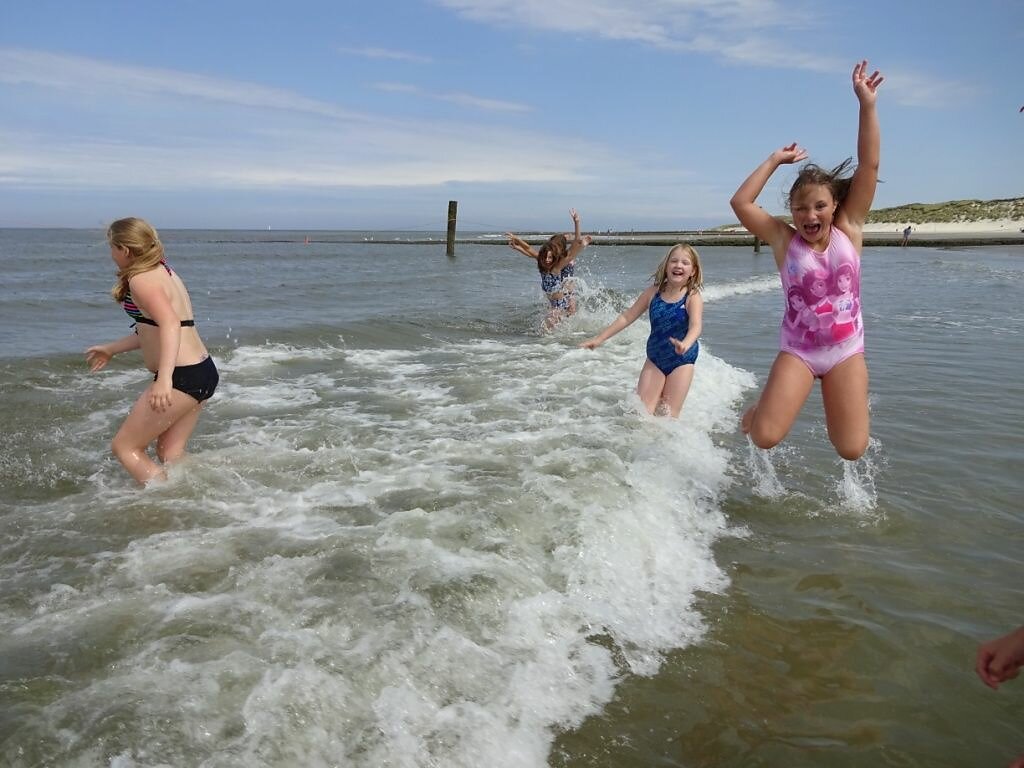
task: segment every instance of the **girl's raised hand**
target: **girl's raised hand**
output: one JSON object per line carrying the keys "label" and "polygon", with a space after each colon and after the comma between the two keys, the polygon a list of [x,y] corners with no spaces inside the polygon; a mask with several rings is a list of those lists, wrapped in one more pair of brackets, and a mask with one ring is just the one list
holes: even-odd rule
{"label": "girl's raised hand", "polygon": [[862,104],[873,104],[877,98],[876,94],[877,88],[884,82],[884,78],[877,69],[871,74],[867,76],[868,64],[866,59],[854,66],[852,74],[852,80],[854,91],[859,100]]}
{"label": "girl's raised hand", "polygon": [[580,217],[578,213],[575,208],[570,208],[570,217],[574,223],[579,222]]}
{"label": "girl's raised hand", "polygon": [[795,142],[772,152],[773,156],[779,164],[790,164],[800,162],[808,157],[808,153],[804,148],[800,147]]}

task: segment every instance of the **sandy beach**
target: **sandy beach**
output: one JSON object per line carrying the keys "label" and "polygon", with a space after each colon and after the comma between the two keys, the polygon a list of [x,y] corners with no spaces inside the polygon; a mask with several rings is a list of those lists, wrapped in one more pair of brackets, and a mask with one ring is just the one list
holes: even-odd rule
{"label": "sandy beach", "polygon": [[969,222],[936,222],[919,224],[911,222],[890,223],[869,223],[864,226],[864,232],[873,234],[892,233],[900,234],[907,225],[911,226],[913,233],[924,234],[974,235],[993,234],[1014,234],[1024,232],[1024,219],[1000,219],[996,220],[981,220]]}

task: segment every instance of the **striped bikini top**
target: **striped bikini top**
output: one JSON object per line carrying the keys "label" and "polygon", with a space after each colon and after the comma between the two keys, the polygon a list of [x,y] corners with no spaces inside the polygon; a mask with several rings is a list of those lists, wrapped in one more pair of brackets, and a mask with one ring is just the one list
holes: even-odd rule
{"label": "striped bikini top", "polygon": [[[154,326],[159,325],[152,319],[144,316],[141,310],[134,302],[129,289],[126,293],[121,306],[133,321],[132,327],[139,323]],[[193,318],[188,320],[180,320],[181,327],[194,327],[195,323]],[[165,261],[161,260],[160,263],[167,271],[170,276],[174,273],[168,265]]]}

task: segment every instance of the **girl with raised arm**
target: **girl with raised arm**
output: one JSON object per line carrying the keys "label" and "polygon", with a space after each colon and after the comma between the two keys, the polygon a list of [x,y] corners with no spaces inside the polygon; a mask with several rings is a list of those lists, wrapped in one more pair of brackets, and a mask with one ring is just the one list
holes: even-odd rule
{"label": "girl with raised arm", "polygon": [[574,315],[577,308],[576,303],[574,279],[575,259],[591,241],[590,235],[581,236],[579,215],[575,209],[570,209],[570,214],[574,224],[574,232],[572,242],[566,234],[554,234],[536,251],[525,240],[510,232],[506,233],[509,239],[509,246],[518,252],[535,260],[541,276],[541,286],[550,304],[544,323],[545,330],[552,330],[564,317]]}
{"label": "girl with raised arm", "polygon": [[758,401],[743,414],[741,428],[759,448],[770,448],[784,439],[809,395],[816,378],[820,381],[828,434],[839,456],[852,461],[863,455],[869,440],[868,373],[864,357],[864,333],[860,307],[860,262],[865,224],[876,188],[880,158],[880,131],[876,108],[877,90],[884,79],[878,71],[868,74],[867,60],[852,69],[852,86],[859,103],[857,166],[851,177],[847,176],[850,160],[829,171],[810,163],[802,168],[788,195],[793,225],[764,212],[755,201],[778,166],[800,162],[808,157],[806,151],[794,143],[774,151],[743,183],[730,202],[743,226],[772,247],[788,308],[798,302],[804,322],[782,322],[779,353]]}

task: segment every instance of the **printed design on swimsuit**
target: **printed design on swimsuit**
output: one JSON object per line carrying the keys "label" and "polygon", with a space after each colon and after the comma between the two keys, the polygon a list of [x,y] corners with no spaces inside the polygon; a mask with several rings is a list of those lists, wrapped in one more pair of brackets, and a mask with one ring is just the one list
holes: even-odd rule
{"label": "printed design on swimsuit", "polygon": [[570,282],[574,276],[575,262],[569,262],[561,271],[559,278],[563,283]]}
{"label": "printed design on swimsuit", "polygon": [[648,310],[651,327],[646,349],[648,359],[666,376],[680,366],[695,363],[699,349],[699,343],[695,342],[683,355],[678,354],[669,337],[680,340],[684,339],[689,330],[689,318],[686,304],[688,292],[678,301],[670,303],[665,301],[657,292],[652,298]]}
{"label": "printed design on swimsuit", "polygon": [[860,298],[860,260],[851,242],[838,228],[832,227],[829,245],[824,254],[816,252],[798,235],[793,236],[781,273],[786,296],[786,307],[782,323],[781,338],[783,349],[808,350],[843,343],[863,333]]}
{"label": "printed design on swimsuit", "polygon": [[569,296],[572,286],[571,279],[573,275],[573,264],[569,263],[560,273],[541,272],[541,279],[542,289],[546,295],[551,306],[564,309],[569,307]]}

